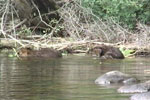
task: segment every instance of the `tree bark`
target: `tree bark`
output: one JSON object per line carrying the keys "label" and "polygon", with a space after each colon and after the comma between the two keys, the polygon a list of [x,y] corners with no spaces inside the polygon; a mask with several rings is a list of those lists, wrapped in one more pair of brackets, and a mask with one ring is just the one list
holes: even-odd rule
{"label": "tree bark", "polygon": [[[40,20],[42,20],[47,23],[48,23],[53,19],[59,20],[58,19],[60,18],[58,12],[56,11],[58,8],[58,7],[55,2],[56,1],[50,0],[13,0],[13,1],[18,12],[18,13],[20,20],[28,19],[27,20],[25,24],[30,27],[45,28],[47,28],[47,25]],[[42,19],[40,17],[41,15]]]}

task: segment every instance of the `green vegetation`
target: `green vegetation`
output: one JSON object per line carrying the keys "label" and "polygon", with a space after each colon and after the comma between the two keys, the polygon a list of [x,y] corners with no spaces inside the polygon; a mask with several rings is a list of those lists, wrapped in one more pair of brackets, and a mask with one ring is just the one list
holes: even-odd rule
{"label": "green vegetation", "polygon": [[32,33],[31,29],[26,27],[27,26],[22,26],[18,32],[16,32],[18,35],[23,36],[28,36],[32,35]]}
{"label": "green vegetation", "polygon": [[130,57],[128,56],[134,55],[132,54],[136,51],[131,49],[126,49],[123,47],[121,47],[119,48],[121,52],[122,52],[125,57]]}
{"label": "green vegetation", "polygon": [[132,29],[136,27],[136,24],[138,21],[143,23],[148,24],[150,20],[150,0],[82,0],[82,4],[84,7],[88,7],[92,9],[93,13],[100,17],[104,20],[109,20],[109,18],[113,18],[116,22],[125,27],[126,26],[128,26],[128,28]]}

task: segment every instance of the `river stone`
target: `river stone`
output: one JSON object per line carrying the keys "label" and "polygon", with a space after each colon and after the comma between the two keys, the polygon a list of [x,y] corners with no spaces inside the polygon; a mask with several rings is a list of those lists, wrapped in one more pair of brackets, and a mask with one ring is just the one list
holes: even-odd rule
{"label": "river stone", "polygon": [[136,83],[140,81],[138,80],[137,79],[132,77],[132,78],[127,79],[122,82],[126,85],[131,85]]}
{"label": "river stone", "polygon": [[131,99],[129,100],[150,100],[150,92],[148,92],[144,93],[135,94],[129,98]]}
{"label": "river stone", "polygon": [[101,76],[96,79],[95,82],[97,84],[104,85],[108,85],[112,83],[127,83],[122,81],[126,81],[124,80],[129,79],[132,78],[127,74],[121,73],[123,72],[115,71],[112,71],[108,72]]}
{"label": "river stone", "polygon": [[144,92],[148,92],[150,88],[150,81],[146,81],[148,82],[136,84],[132,85],[128,85],[120,87],[118,90],[118,92],[123,93],[136,93],[140,92],[140,93]]}

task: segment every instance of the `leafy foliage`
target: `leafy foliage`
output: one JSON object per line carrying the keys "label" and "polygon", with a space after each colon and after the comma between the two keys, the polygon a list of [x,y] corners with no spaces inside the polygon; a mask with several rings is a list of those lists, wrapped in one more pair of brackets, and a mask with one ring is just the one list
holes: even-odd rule
{"label": "leafy foliage", "polygon": [[108,20],[110,17],[114,19],[117,22],[121,24],[119,25],[125,26],[129,26],[127,27],[131,29],[135,28],[137,20],[145,23],[149,23],[150,19],[150,0],[82,0],[82,5],[85,7],[91,8],[93,12],[94,13],[100,17],[104,20]]}
{"label": "leafy foliage", "polygon": [[131,55],[135,52],[135,50],[129,49],[125,49],[122,47],[120,47],[120,51],[122,52],[125,57],[129,57]]}

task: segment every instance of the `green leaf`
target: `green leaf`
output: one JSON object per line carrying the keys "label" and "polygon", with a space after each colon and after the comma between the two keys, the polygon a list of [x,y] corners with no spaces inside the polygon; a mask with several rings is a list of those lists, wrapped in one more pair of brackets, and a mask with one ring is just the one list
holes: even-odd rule
{"label": "green leaf", "polygon": [[120,51],[122,52],[125,57],[129,57],[131,55],[135,52],[135,50],[129,49],[125,49],[122,47],[120,47]]}

